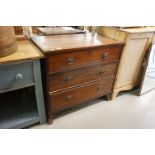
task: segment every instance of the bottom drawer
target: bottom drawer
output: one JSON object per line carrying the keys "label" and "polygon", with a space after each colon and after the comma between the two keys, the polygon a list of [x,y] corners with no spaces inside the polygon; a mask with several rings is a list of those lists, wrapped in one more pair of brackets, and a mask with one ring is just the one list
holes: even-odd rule
{"label": "bottom drawer", "polygon": [[113,83],[113,78],[108,78],[103,80],[102,80],[92,83],[83,85],[79,87],[57,93],[54,93],[50,95],[50,112],[55,113],[59,112],[60,111],[64,110],[72,106],[76,105],[80,103],[94,98],[97,97],[104,95],[111,92],[112,91]]}

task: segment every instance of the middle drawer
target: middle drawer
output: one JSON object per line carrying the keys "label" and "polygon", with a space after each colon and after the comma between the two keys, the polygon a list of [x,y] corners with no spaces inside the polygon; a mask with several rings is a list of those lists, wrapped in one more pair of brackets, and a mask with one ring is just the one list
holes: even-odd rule
{"label": "middle drawer", "polygon": [[115,74],[117,67],[117,63],[113,63],[109,64],[100,64],[84,68],[76,69],[70,71],[62,72],[57,73],[48,75],[49,86],[49,90],[50,92],[55,91],[60,89],[64,89],[68,87],[69,87],[83,83],[91,81],[96,80],[110,76],[115,75]]}

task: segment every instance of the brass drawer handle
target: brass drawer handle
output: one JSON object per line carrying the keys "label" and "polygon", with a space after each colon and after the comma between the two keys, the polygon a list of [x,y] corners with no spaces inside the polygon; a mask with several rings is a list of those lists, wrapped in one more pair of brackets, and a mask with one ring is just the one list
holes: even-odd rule
{"label": "brass drawer handle", "polygon": [[24,78],[22,74],[18,73],[17,75],[16,73],[16,80],[22,80]]}
{"label": "brass drawer handle", "polygon": [[70,100],[74,97],[72,95],[68,95],[66,98],[68,100]]}
{"label": "brass drawer handle", "polygon": [[106,51],[103,55],[103,59],[108,59],[109,57],[109,53],[107,52]]}
{"label": "brass drawer handle", "polygon": [[71,81],[72,79],[73,81],[73,76],[69,76],[64,80],[67,82]]}
{"label": "brass drawer handle", "polygon": [[75,60],[75,58],[67,58],[67,64],[73,64],[73,63]]}

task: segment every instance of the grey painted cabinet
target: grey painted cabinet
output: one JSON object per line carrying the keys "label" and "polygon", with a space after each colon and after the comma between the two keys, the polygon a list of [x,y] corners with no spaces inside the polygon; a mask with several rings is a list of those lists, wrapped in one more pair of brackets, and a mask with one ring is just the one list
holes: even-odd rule
{"label": "grey painted cabinet", "polygon": [[6,64],[1,64],[0,67],[0,128],[24,128],[33,124],[38,123],[45,123],[46,121],[44,103],[44,102],[41,79],[40,67],[40,63],[39,59],[35,59],[37,60],[31,60],[27,61],[17,62]]}

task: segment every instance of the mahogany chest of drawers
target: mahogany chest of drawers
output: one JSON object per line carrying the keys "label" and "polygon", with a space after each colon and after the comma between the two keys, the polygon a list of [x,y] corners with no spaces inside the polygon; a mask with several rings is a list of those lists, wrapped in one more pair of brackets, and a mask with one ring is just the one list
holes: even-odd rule
{"label": "mahogany chest of drawers", "polygon": [[119,61],[123,47],[124,43],[103,37],[95,33],[95,34],[88,33],[86,34],[60,35],[56,36],[37,36],[32,38],[32,40],[39,49],[44,53],[45,57],[44,71],[44,76],[46,76],[46,88],[48,111],[48,119],[49,123],[51,123],[55,115],[60,112],[72,107],[83,104],[86,101],[100,97],[106,95],[110,97],[112,91],[116,73]]}

